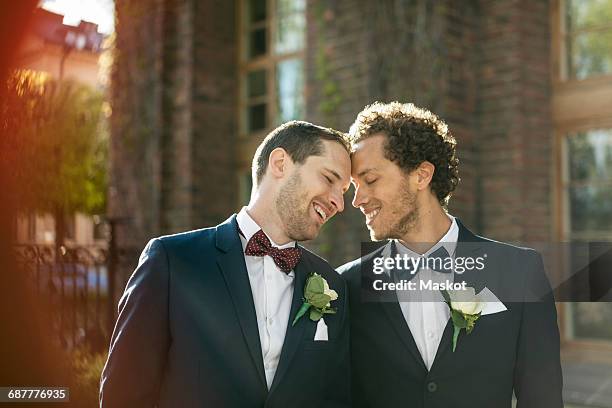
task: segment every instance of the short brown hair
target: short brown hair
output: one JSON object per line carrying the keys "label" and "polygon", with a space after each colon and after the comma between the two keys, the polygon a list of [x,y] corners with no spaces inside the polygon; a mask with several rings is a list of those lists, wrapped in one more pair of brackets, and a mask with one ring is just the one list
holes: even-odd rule
{"label": "short brown hair", "polygon": [[348,135],[330,128],[326,128],[303,121],[291,121],[281,125],[269,133],[258,147],[254,156],[252,164],[252,173],[254,186],[259,185],[267,169],[269,157],[272,151],[277,148],[283,148],[289,155],[294,163],[301,164],[310,156],[315,156],[323,153],[323,145],[322,140],[327,140],[336,142],[340,144],[346,149],[347,153],[350,151],[350,145],[348,139]]}
{"label": "short brown hair", "polygon": [[350,141],[352,146],[364,139],[379,133],[386,135],[387,140],[384,146],[385,157],[393,162],[406,172],[410,172],[417,168],[422,162],[427,161],[434,165],[435,169],[431,184],[431,188],[443,207],[447,206],[449,198],[459,182],[458,169],[459,160],[456,155],[456,141],[445,122],[428,110],[417,107],[411,103],[405,104],[397,102],[386,103],[376,102],[365,107],[358,115],[349,132]]}

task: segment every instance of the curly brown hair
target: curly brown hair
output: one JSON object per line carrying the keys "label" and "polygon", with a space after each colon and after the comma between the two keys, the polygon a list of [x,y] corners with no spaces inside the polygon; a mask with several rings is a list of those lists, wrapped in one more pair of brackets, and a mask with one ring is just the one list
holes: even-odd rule
{"label": "curly brown hair", "polygon": [[437,197],[441,205],[446,208],[449,199],[459,182],[459,174],[458,169],[459,161],[456,155],[456,141],[445,123],[433,113],[410,103],[404,104],[397,102],[387,103],[376,102],[365,107],[359,114],[349,130],[349,136],[352,148],[360,141],[376,134],[382,133],[388,137],[384,147],[385,157],[396,164],[404,171],[408,173],[416,169],[422,162],[427,161],[434,165],[435,169],[431,184],[431,189]]}

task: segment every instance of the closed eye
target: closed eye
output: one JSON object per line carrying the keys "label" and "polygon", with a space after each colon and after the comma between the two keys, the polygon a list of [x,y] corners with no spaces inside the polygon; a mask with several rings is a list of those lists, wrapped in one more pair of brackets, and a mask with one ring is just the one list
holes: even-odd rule
{"label": "closed eye", "polygon": [[377,181],[379,179],[375,179],[373,180],[367,180],[365,181],[366,185],[371,185]]}
{"label": "closed eye", "polygon": [[332,184],[333,183],[331,178],[329,176],[325,175],[324,176],[329,184]]}

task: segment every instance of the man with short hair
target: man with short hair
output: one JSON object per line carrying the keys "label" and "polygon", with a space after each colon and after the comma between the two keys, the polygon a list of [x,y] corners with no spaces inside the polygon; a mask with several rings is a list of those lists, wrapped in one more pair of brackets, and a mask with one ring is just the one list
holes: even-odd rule
{"label": "man with short hair", "polygon": [[[444,122],[431,112],[413,105],[394,102],[389,104],[375,103],[360,112],[350,131],[352,150],[352,182],[356,188],[353,205],[363,212],[372,241],[390,240],[386,245],[338,269],[349,284],[351,316],[351,354],[354,406],[377,408],[510,408],[514,391],[518,408],[562,408],[562,381],[556,309],[540,256],[537,252],[476,236],[446,210],[449,198],[459,182],[455,140]],[[373,268],[390,258],[418,262],[391,264],[381,272]],[[461,303],[451,301],[454,293],[475,295]],[[455,285],[465,285],[465,289],[456,289]]]}
{"label": "man with short hair", "polygon": [[[102,407],[116,408],[121,407],[349,407],[348,300],[344,281],[324,260],[296,243],[314,239],[325,222],[343,210],[343,195],[349,186],[350,164],[347,141],[344,134],[305,122],[293,121],[274,129],[260,145],[253,160],[253,190],[249,204],[218,226],[153,239],[147,245],[119,303],[119,315],[110,345],[110,353],[102,374],[100,401]],[[317,295],[317,302],[305,306],[303,297]],[[309,295],[304,288],[316,276],[315,283],[309,285]]]}

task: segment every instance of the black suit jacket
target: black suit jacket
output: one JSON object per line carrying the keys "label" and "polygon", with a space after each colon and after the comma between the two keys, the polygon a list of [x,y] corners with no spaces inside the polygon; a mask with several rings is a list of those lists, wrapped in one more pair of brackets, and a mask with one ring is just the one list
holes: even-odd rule
{"label": "black suit jacket", "polygon": [[[254,305],[236,221],[235,215],[216,227],[153,239],[147,245],[119,303],[119,314],[110,345],[110,353],[102,374],[100,401],[102,407],[211,407],[345,407],[350,405],[349,339],[348,302],[345,282],[324,260],[302,248],[302,257],[295,269],[295,284],[289,322],[279,364],[271,388],[267,389]],[[305,281],[312,272],[320,273],[338,293],[338,299],[332,303],[337,309],[337,314],[325,316],[330,341],[313,341],[317,324],[305,316],[292,327],[291,321],[301,305]]]}
{"label": "black suit jacket", "polygon": [[[471,335],[461,331],[455,353],[451,350],[453,327],[449,318],[430,372],[426,368],[395,296],[395,302],[362,302],[361,290],[362,270],[371,271],[373,258],[380,256],[382,248],[362,258],[342,266],[339,270],[348,283],[351,312],[351,355],[353,386],[353,402],[355,407],[406,408],[510,408],[513,390],[517,396],[518,408],[562,408],[562,381],[559,338],[555,305],[539,254],[531,249],[520,248],[475,236],[459,222],[459,235],[456,256],[470,256],[475,258],[486,254],[485,269],[456,275],[455,282],[464,281],[478,292],[486,286],[506,305],[507,311],[479,317]],[[364,272],[363,279],[369,279],[368,272]],[[538,296],[541,300],[533,301]]]}

